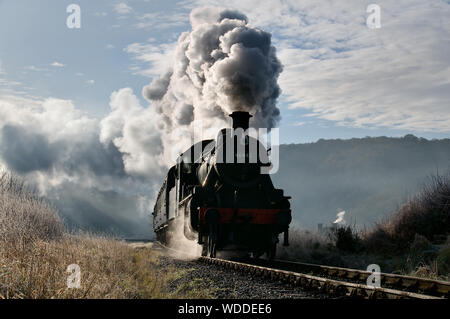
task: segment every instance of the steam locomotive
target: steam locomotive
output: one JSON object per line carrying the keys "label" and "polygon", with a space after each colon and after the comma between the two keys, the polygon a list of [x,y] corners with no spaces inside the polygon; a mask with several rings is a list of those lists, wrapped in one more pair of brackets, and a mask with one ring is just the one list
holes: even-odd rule
{"label": "steam locomotive", "polygon": [[288,231],[291,220],[290,197],[284,195],[282,190],[274,187],[269,174],[262,173],[261,169],[270,166],[268,151],[258,139],[246,134],[251,116],[248,112],[233,112],[230,116],[233,120],[232,128],[221,129],[216,140],[204,140],[193,145],[179,156],[174,166],[170,168],[157,197],[153,213],[153,227],[158,241],[168,244],[175,227],[179,224],[183,236],[187,239],[195,241],[202,246],[202,256],[216,257],[216,251],[227,250],[245,251],[257,258],[266,253],[269,259],[274,259],[280,234],[284,233],[283,245],[288,246]]}

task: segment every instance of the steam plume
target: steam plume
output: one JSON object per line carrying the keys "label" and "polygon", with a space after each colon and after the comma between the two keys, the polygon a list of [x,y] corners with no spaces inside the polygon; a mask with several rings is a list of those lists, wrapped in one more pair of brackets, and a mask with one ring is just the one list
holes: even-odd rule
{"label": "steam plume", "polygon": [[[276,100],[280,94],[280,89],[276,81],[283,67],[276,56],[276,49],[271,44],[271,35],[248,24],[248,18],[240,12],[213,8],[201,8],[192,10],[190,17],[192,31],[183,33],[179,38],[174,57],[173,69],[143,88],[143,96],[150,100],[153,108],[162,120],[160,128],[164,134],[172,133],[174,128],[191,132],[193,120],[201,120],[204,128],[214,134],[228,123],[228,114],[234,111],[249,111],[254,115],[253,127],[273,128],[277,123],[281,114],[276,105]],[[179,135],[175,140],[171,139],[170,145],[179,140]]]}
{"label": "steam plume", "polygon": [[346,224],[346,222],[344,218],[346,212],[345,211],[341,211],[337,213],[337,218],[333,223],[333,224],[344,225]]}

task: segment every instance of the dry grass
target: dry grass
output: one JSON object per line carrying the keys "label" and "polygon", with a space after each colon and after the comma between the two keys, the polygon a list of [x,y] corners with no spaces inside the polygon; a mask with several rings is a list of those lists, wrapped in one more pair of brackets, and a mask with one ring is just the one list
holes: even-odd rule
{"label": "dry grass", "polygon": [[395,253],[407,250],[414,241],[417,234],[424,237],[431,242],[435,241],[439,238],[446,238],[450,233],[450,173],[444,177],[439,175],[432,177],[430,182],[424,187],[423,191],[401,207],[392,218],[380,224],[367,236],[366,241],[369,246],[374,249],[381,249],[385,252]]}
{"label": "dry grass", "polygon": [[[87,237],[67,236],[61,239],[48,241],[38,240],[31,243],[25,248],[10,246],[3,247],[1,264],[0,295],[7,298],[139,298],[160,297],[163,285],[156,273],[139,273],[144,268],[154,269],[157,261],[147,257],[143,257],[136,251],[122,243],[106,239]],[[79,264],[81,271],[81,289],[68,289],[66,282],[69,275],[66,271],[69,264]],[[152,284],[143,288],[138,286],[139,276],[147,276]]]}
{"label": "dry grass", "polygon": [[427,278],[439,278],[447,281],[450,277],[450,231],[450,172],[446,176],[438,175],[430,178],[430,182],[425,186],[422,192],[410,200],[397,211],[392,218],[381,223],[365,236],[364,243],[367,251],[381,256],[385,259],[394,258],[401,259],[396,266],[400,273]]}
{"label": "dry grass", "polygon": [[[29,191],[19,179],[7,173],[0,173],[0,298],[169,298],[198,297],[210,297],[210,292],[197,290],[193,295],[190,289],[173,292],[168,291],[168,285],[176,272],[176,269],[160,269],[157,251],[148,249],[136,249],[123,242],[84,234],[72,235],[65,232],[63,224],[56,210],[44,201]],[[80,289],[67,287],[67,279],[70,274],[66,272],[69,264],[78,264],[81,270],[81,285]]]}
{"label": "dry grass", "polygon": [[4,172],[0,174],[0,242],[5,243],[14,243],[15,246],[19,245],[23,247],[36,240],[48,240],[61,238],[63,234],[64,228],[56,210],[44,201],[31,192],[29,192],[21,181],[10,174]]}

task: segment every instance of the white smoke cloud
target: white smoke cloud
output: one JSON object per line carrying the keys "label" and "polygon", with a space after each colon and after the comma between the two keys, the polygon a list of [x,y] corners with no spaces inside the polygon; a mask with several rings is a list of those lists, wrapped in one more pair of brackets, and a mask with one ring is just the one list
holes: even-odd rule
{"label": "white smoke cloud", "polygon": [[190,124],[195,120],[202,120],[206,130],[210,127],[219,128],[227,125],[229,113],[236,110],[247,110],[254,114],[253,126],[270,128],[276,125],[279,118],[279,110],[275,104],[280,91],[276,81],[283,67],[276,56],[275,48],[271,44],[271,34],[249,26],[246,16],[238,12],[213,8],[193,9],[190,17],[192,32],[182,34],[178,40],[172,70],[160,79],[155,80],[143,90],[144,96],[150,100],[161,117],[166,133],[176,127],[183,127],[187,130],[191,130]]}
{"label": "white smoke cloud", "polygon": [[346,222],[344,218],[344,217],[346,213],[345,211],[341,211],[337,213],[337,218],[333,223],[333,224],[344,225],[346,224]]}

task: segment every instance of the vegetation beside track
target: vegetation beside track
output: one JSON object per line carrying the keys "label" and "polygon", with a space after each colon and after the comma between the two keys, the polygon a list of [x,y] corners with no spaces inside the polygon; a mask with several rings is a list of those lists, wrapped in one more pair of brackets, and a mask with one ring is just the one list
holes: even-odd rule
{"label": "vegetation beside track", "polygon": [[[160,267],[159,251],[151,249],[137,249],[122,241],[88,234],[68,234],[56,209],[28,190],[21,180],[6,172],[0,173],[0,298],[206,298],[211,297],[211,285],[200,285],[201,278],[194,284],[185,286],[175,290],[169,288],[172,282],[180,275],[178,270],[172,267]],[[80,288],[68,288],[67,283],[68,276],[67,267],[72,264],[80,266]]]}
{"label": "vegetation beside track", "polygon": [[429,182],[422,191],[407,202],[390,218],[381,222],[371,229],[358,230],[350,225],[341,226],[331,229],[324,234],[313,233],[308,231],[291,230],[291,244],[288,248],[280,248],[279,257],[298,261],[351,268],[364,269],[371,264],[379,264],[382,271],[433,279],[450,280],[450,173],[442,176],[438,175],[431,178]]}

